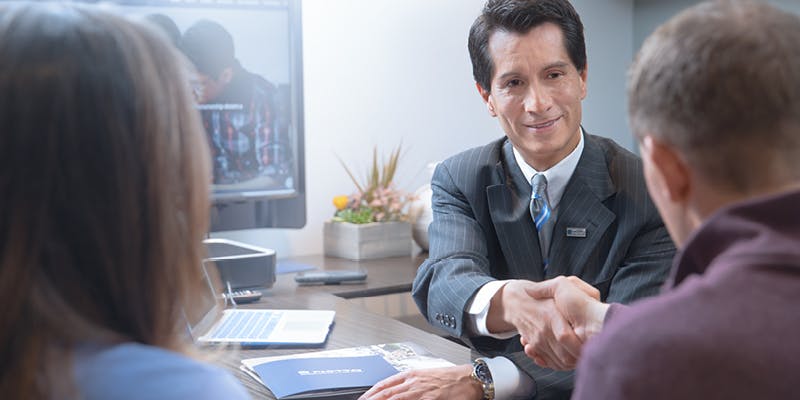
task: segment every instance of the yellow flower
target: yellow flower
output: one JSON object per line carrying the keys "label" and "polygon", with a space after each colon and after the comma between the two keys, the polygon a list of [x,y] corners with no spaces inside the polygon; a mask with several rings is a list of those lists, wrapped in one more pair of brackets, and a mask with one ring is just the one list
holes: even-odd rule
{"label": "yellow flower", "polygon": [[341,210],[345,209],[347,205],[349,200],[348,196],[344,195],[338,195],[340,196],[335,196],[333,199],[333,203],[337,210],[341,211]]}

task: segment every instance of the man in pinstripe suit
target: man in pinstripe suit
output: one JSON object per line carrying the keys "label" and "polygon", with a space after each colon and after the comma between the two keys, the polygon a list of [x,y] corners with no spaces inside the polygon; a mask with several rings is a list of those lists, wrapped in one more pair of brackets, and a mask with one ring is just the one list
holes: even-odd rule
{"label": "man in pinstripe suit", "polygon": [[[365,394],[364,398],[390,398],[394,395],[443,399],[518,398],[554,399],[570,397],[573,372],[541,368],[524,354],[518,333],[557,364],[550,365],[560,370],[574,368],[582,342],[550,300],[537,300],[527,293],[540,281],[562,275],[575,275],[598,288],[602,300],[625,303],[657,292],[666,275],[675,249],[646,190],[639,159],[610,140],[587,134],[581,127],[581,102],[585,96],[587,72],[583,28],[579,17],[567,0],[490,0],[470,30],[469,47],[477,88],[491,115],[497,118],[507,137],[452,157],[438,166],[432,178],[434,219],[428,231],[431,243],[429,258],[420,268],[413,286],[413,297],[430,323],[463,340],[483,356],[472,366],[466,365],[430,371],[404,373],[381,382]],[[549,216],[548,246],[541,247],[542,229],[535,225],[531,213],[532,180],[536,174],[544,175]]]}

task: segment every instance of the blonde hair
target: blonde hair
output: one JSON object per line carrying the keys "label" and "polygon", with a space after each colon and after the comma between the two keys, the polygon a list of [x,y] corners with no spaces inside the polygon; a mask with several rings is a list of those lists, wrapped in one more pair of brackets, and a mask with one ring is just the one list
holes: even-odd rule
{"label": "blonde hair", "polygon": [[192,101],[183,60],[160,33],[147,26],[94,8],[63,4],[28,4],[0,8],[0,217],[0,326],[1,353],[0,393],[10,398],[53,398],[69,376],[72,349],[84,343],[114,343],[131,341],[183,352],[185,327],[183,313],[187,300],[206,292],[200,267],[204,249],[201,242],[208,226],[209,157],[202,126]]}

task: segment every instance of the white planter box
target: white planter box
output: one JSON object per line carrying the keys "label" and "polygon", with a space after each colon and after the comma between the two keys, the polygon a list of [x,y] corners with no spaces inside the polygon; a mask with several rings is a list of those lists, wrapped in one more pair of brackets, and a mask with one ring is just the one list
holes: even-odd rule
{"label": "white planter box", "polygon": [[344,222],[334,222],[326,221],[324,225],[324,252],[326,256],[336,257],[354,260],[360,260],[402,256],[410,256],[412,251],[412,231],[410,222],[390,222],[359,224],[355,224]]}

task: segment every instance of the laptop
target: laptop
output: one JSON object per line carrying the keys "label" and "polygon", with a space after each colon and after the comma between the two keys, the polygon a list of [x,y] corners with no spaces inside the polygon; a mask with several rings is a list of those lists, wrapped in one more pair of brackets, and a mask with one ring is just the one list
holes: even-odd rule
{"label": "laptop", "polygon": [[202,344],[237,344],[250,347],[275,346],[320,346],[324,344],[334,321],[335,311],[329,310],[287,310],[265,309],[224,309],[220,320],[215,320],[222,306],[223,290],[215,288],[209,276],[204,262],[203,270],[209,289],[208,295],[201,299],[203,306],[195,317],[187,316],[189,333],[196,342]]}

